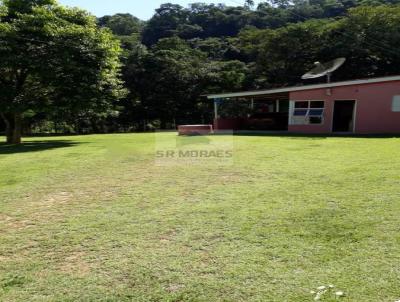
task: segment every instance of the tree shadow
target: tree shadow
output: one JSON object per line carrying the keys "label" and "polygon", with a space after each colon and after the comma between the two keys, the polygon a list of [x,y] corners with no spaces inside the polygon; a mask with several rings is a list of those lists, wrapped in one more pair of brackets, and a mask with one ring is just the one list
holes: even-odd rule
{"label": "tree shadow", "polygon": [[[383,138],[381,139],[394,138],[400,138],[400,134],[395,133],[393,134],[361,134],[339,133],[323,134],[301,133],[297,133],[282,131],[281,132],[277,131],[234,131],[234,132],[226,135],[242,136],[247,137],[245,136],[253,137],[251,136],[258,137],[283,137],[291,139],[316,139],[339,138],[361,138],[365,139],[368,138],[372,139],[376,139]],[[215,133],[218,135],[225,135],[223,131],[222,133]]]}
{"label": "tree shadow", "polygon": [[63,140],[50,140],[48,141],[38,141],[24,142],[19,145],[15,145],[3,143],[0,143],[0,155],[3,154],[28,153],[29,152],[38,152],[42,151],[62,148],[71,147],[81,144],[81,143],[71,141]]}

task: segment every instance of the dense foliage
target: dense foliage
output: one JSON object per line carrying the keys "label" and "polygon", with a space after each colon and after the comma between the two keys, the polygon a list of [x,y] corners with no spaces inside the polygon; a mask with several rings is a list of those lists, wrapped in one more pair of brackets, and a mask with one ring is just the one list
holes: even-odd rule
{"label": "dense foliage", "polygon": [[119,42],[113,36],[108,29],[99,29],[95,18],[78,9],[68,9],[58,5],[52,0],[29,1],[23,0],[8,0],[1,6],[0,23],[0,91],[0,114],[6,126],[7,143],[20,143],[23,119],[43,114],[55,121],[59,119],[65,122],[72,120],[77,121],[80,116],[91,116],[104,115],[115,101],[122,96],[122,86],[118,76],[120,64],[119,60],[120,50]]}
{"label": "dense foliage", "polygon": [[[129,94],[118,103],[107,102],[114,105],[113,115],[105,114],[101,117],[86,114],[72,122],[54,114],[62,107],[58,101],[53,103],[51,109],[44,115],[35,115],[30,120],[30,129],[54,131],[54,122],[65,125],[60,131],[86,131],[90,132],[147,130],[155,127],[172,128],[177,124],[207,122],[212,118],[211,105],[202,95],[206,93],[302,84],[300,77],[316,61],[325,61],[341,56],[347,57],[347,64],[336,73],[334,80],[340,80],[396,74],[400,61],[400,9],[399,0],[274,0],[262,3],[255,9],[253,1],[249,0],[242,5],[233,6],[196,3],[186,8],[173,4],[163,4],[146,23],[129,14],[120,14],[98,18],[97,27],[108,27],[121,42],[123,51],[119,58],[122,63],[122,79]],[[28,38],[43,39],[55,39],[52,55],[57,59],[54,65],[71,60],[71,54],[63,47],[66,43],[82,47],[72,34],[66,35],[62,30],[54,36],[40,32],[29,32]],[[56,11],[64,12],[63,18],[68,17],[68,22],[79,22],[79,31],[88,31],[88,37],[112,40],[107,31],[96,29],[90,17],[79,11],[67,10],[57,6]],[[79,83],[71,82],[66,88],[57,91],[57,100],[85,102],[88,98],[79,95]],[[103,49],[93,41],[82,44],[95,60],[102,60],[96,54]],[[31,62],[39,59],[22,51],[36,45],[18,44],[22,47],[11,51]],[[36,23],[43,20],[39,11],[49,12],[39,6],[46,2],[37,0],[40,5],[34,7]],[[0,30],[4,34],[13,31],[3,17]],[[78,70],[71,68],[71,78],[67,77],[68,69],[63,69],[63,73],[70,82]],[[40,78],[40,86],[51,87],[47,79]],[[88,71],[83,66],[81,72],[94,75],[96,70],[90,69],[90,63]],[[23,37],[27,33],[15,32],[14,36]],[[39,100],[46,94],[28,97]],[[56,49],[64,49],[65,53],[59,55]],[[55,71],[55,65],[48,67]],[[109,75],[101,73],[108,80]],[[29,89],[32,95],[36,89]],[[113,56],[111,60],[117,66]],[[111,78],[115,78],[112,70]]]}
{"label": "dense foliage", "polygon": [[400,42],[400,6],[394,1],[320,0],[290,2],[282,0],[261,4],[254,10],[252,1],[246,1],[245,5],[233,7],[222,5],[192,4],[187,8],[172,4],[161,5],[154,15],[141,29],[140,40],[135,33],[135,39],[127,46],[127,36],[120,37],[126,49],[123,72],[130,95],[124,102],[118,123],[124,127],[139,130],[148,127],[172,127],[177,123],[195,123],[208,121],[212,118],[210,102],[200,96],[205,93],[301,84],[300,76],[313,65],[314,61],[324,61],[343,56],[348,59],[346,65],[335,74],[335,79],[340,80],[396,74],[400,61],[400,54],[397,50]]}

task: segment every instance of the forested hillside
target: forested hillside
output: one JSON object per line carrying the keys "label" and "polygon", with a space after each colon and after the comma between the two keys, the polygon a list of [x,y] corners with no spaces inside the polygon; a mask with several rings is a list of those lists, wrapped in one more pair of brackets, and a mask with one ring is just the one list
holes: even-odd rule
{"label": "forested hillside", "polygon": [[370,0],[299,0],[293,1],[279,0],[263,3],[255,7],[253,1],[248,0],[242,6],[240,2],[229,2],[225,5],[212,5],[197,3],[184,7],[173,4],[161,5],[150,20],[143,21],[130,14],[120,14],[98,18],[98,27],[109,28],[120,41],[123,51],[121,58],[122,67],[121,74],[127,93],[120,101],[115,101],[113,113],[91,116],[83,115],[72,123],[64,120],[62,115],[42,115],[30,118],[31,129],[54,131],[54,122],[71,132],[139,131],[154,128],[174,128],[175,124],[209,122],[212,116],[210,102],[201,96],[207,93],[303,84],[315,82],[302,82],[299,77],[313,66],[314,61],[325,61],[340,57],[347,57],[347,62],[334,76],[333,81],[340,80],[398,74],[400,63],[400,1]]}
{"label": "forested hillside", "polygon": [[133,120],[139,130],[143,125],[155,122],[154,126],[171,127],[178,123],[208,121],[211,116],[209,103],[199,96],[205,93],[265,88],[276,86],[301,84],[300,76],[317,61],[324,61],[343,56],[349,60],[335,75],[334,80],[341,80],[395,74],[399,73],[400,59],[400,10],[399,1],[312,0],[306,1],[262,3],[256,9],[249,0],[244,6],[209,5],[197,3],[187,8],[172,4],[163,4],[148,22],[143,22],[130,15],[117,15],[100,18],[99,24],[110,28],[121,40],[125,49],[123,75],[130,94],[122,103],[123,109],[118,122],[131,128]]}

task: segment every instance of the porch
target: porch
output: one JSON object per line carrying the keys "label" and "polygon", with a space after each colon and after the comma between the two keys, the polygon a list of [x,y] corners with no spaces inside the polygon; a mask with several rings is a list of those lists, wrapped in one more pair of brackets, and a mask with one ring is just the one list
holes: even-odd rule
{"label": "porch", "polygon": [[214,98],[214,130],[219,131],[225,130],[242,131],[287,131],[289,122],[289,92],[259,95],[242,95]]}

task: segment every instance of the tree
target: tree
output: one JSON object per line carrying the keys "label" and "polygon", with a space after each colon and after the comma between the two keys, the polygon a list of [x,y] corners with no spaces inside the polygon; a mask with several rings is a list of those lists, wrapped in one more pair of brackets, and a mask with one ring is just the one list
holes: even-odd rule
{"label": "tree", "polygon": [[245,0],[245,7],[249,8],[250,9],[254,7],[255,3],[255,1],[253,0]]}
{"label": "tree", "polygon": [[176,37],[161,39],[142,60],[143,72],[140,76],[139,87],[133,88],[141,91],[141,99],[146,110],[146,119],[153,120],[157,119],[160,120],[162,128],[166,128],[168,123],[173,124],[176,122],[188,122],[190,117],[196,115],[196,102],[202,91],[200,84],[203,73],[203,68],[205,61],[205,54],[199,51],[191,49],[189,45],[181,39]]}
{"label": "tree", "polygon": [[150,46],[156,44],[159,39],[170,37],[177,35],[178,31],[178,27],[184,27],[184,25],[188,24],[187,18],[188,16],[188,11],[184,8],[182,6],[168,3],[166,4],[162,4],[160,8],[156,9],[156,13],[147,23],[143,31],[142,41],[145,45]]}
{"label": "tree", "polygon": [[189,11],[188,19],[191,24],[195,24],[199,26],[203,29],[202,34],[198,37],[202,38],[215,37],[229,37],[236,36],[242,28],[249,24],[252,12],[245,8],[240,6],[236,7],[231,7],[223,5],[208,4],[199,4],[192,4]]}
{"label": "tree", "polygon": [[144,25],[144,22],[135,17],[130,14],[116,14],[112,16],[106,16],[99,18],[98,23],[101,26],[110,28],[115,35],[120,36],[129,36],[133,34],[137,34],[141,32]]}
{"label": "tree", "polygon": [[209,62],[205,67],[205,77],[204,90],[208,93],[217,93],[223,91],[237,91],[242,90],[246,88],[246,81],[248,74],[248,69],[245,63],[235,60],[230,61]]}
{"label": "tree", "polygon": [[193,39],[189,42],[193,48],[198,49],[207,54],[210,60],[233,60],[240,59],[242,56],[239,49],[235,46],[236,38],[214,38],[200,39]]}
{"label": "tree", "polygon": [[162,128],[170,128],[179,123],[186,123],[201,122],[204,115],[204,100],[200,96],[205,90],[206,78],[209,74],[207,55],[201,51],[191,48],[187,42],[177,37],[162,39],[151,48],[140,51],[135,50],[131,51],[126,65],[124,69],[124,77],[130,92],[128,97],[123,101],[124,109],[121,116],[124,123],[131,120],[131,126],[141,129],[146,128],[142,126],[152,124]]}
{"label": "tree", "polygon": [[324,61],[337,56],[334,54],[326,55],[325,57],[321,56],[323,48],[329,46],[329,39],[330,27],[334,22],[327,20],[312,20],[306,22],[293,24],[274,30],[265,30],[249,29],[241,33],[240,40],[242,50],[247,53],[250,59],[255,60],[256,64],[252,73],[256,75],[255,81],[261,86],[256,88],[289,85],[299,84],[301,75],[306,71],[312,67],[313,62],[318,61]]}
{"label": "tree", "polygon": [[84,11],[76,9],[68,9],[58,5],[54,0],[5,0],[0,7],[0,88],[2,92],[0,96],[0,114],[6,125],[7,142],[17,144],[21,142],[21,132],[23,119],[26,112],[53,112],[58,110],[78,113],[87,112],[104,112],[109,109],[113,102],[122,96],[124,90],[118,77],[120,66],[119,60],[120,50],[119,42],[112,35],[108,29],[98,29],[96,19]]}
{"label": "tree", "polygon": [[[251,74],[255,77],[254,82],[260,86],[255,88],[298,84],[303,73],[313,67],[313,62],[318,61],[324,62],[339,57],[347,57],[347,63],[334,73],[334,80],[346,80],[358,78],[374,77],[397,74],[400,61],[400,55],[397,50],[400,46],[400,8],[396,6],[383,6],[371,7],[362,6],[349,9],[348,16],[335,21],[327,19],[321,20],[314,20],[293,24],[274,30],[268,29],[262,30],[251,28],[242,31],[239,37],[239,47],[247,56],[247,60],[256,62]],[[306,83],[324,81],[324,79],[317,79]]]}
{"label": "tree", "polygon": [[383,6],[372,7],[362,6],[350,9],[347,18],[340,19],[335,25],[331,25],[330,34],[328,38],[330,42],[325,45],[323,55],[330,53],[334,53],[338,56],[343,56],[348,58],[346,63],[335,75],[351,78],[373,77],[398,74],[398,67],[400,63],[400,54],[398,50],[400,46],[400,6]]}

